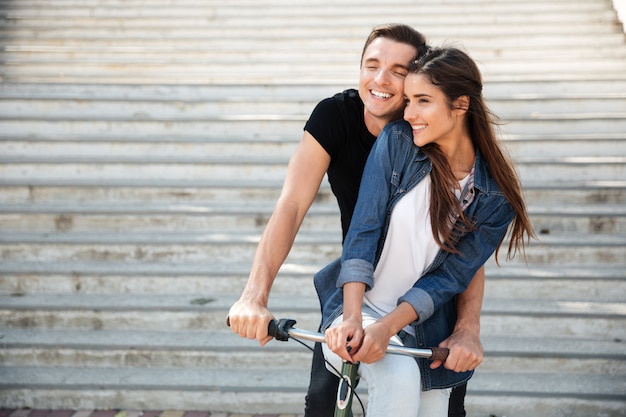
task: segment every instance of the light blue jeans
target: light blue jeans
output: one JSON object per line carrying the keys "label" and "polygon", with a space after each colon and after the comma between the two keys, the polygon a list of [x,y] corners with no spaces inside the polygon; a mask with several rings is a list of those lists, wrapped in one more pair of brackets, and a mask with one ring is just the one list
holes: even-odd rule
{"label": "light blue jeans", "polygon": [[[440,389],[421,392],[420,371],[416,361],[412,357],[393,354],[387,354],[379,361],[369,364],[360,363],[358,371],[359,375],[367,384],[368,390],[367,413],[368,417],[447,417],[451,389]],[[336,369],[341,369],[342,359],[328,348],[326,344],[322,344],[324,356]],[[363,313],[363,328],[377,320],[367,308]],[[394,336],[390,341],[396,344],[402,345],[399,336]],[[332,323],[331,328],[343,320],[343,316],[340,316]],[[335,373],[333,369],[327,365],[328,370]]]}

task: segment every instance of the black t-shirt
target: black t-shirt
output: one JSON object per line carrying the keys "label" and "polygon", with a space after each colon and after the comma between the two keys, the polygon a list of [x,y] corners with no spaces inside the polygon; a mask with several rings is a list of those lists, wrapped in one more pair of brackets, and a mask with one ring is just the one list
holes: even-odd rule
{"label": "black t-shirt", "polygon": [[376,139],[367,129],[364,118],[364,105],[356,90],[350,89],[329,98],[322,100],[314,109],[306,124],[304,129],[312,135],[330,155],[331,160],[327,173],[332,192],[336,196],[340,210],[343,236],[345,239],[356,204],[361,178],[368,155]]}

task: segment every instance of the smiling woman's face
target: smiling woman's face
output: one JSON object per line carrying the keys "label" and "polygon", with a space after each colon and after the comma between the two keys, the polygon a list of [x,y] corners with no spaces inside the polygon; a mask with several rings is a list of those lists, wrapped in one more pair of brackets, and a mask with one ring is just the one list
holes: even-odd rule
{"label": "smiling woman's face", "polygon": [[405,100],[404,119],[412,125],[414,143],[420,147],[430,143],[437,143],[443,146],[458,138],[455,131],[458,127],[459,119],[451,106],[447,97],[438,87],[430,83],[424,75],[411,73],[405,79],[404,88]]}

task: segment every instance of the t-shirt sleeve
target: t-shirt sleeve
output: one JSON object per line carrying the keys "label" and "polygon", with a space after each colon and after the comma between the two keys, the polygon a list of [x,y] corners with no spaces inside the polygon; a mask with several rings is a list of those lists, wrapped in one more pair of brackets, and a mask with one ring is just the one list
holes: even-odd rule
{"label": "t-shirt sleeve", "polygon": [[336,98],[332,97],[320,101],[314,109],[305,125],[304,130],[310,133],[331,156],[336,155],[345,145],[342,141],[347,137],[346,124]]}

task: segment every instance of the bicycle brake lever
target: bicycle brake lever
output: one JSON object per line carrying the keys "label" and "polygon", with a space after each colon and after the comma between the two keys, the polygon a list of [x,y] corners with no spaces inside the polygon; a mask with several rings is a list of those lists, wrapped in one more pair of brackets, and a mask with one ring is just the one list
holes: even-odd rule
{"label": "bicycle brake lever", "polygon": [[292,319],[279,319],[279,321],[273,320],[270,321],[268,327],[268,335],[273,336],[276,340],[283,341],[288,341],[289,337],[289,331],[296,323],[296,321]]}

